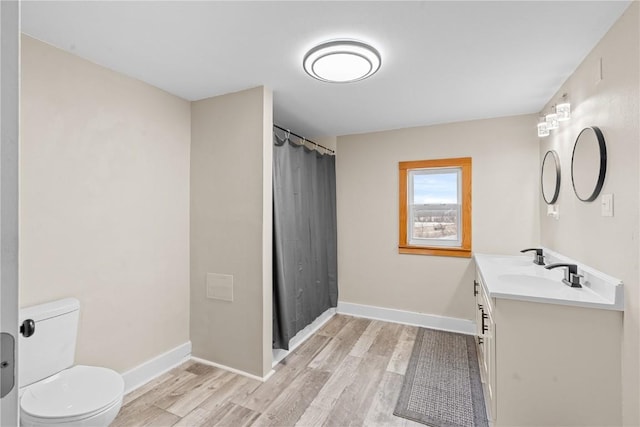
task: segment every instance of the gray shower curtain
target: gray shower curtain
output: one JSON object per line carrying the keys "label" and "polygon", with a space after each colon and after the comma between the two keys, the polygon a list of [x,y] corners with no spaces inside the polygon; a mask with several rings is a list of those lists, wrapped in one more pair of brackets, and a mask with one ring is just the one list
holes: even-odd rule
{"label": "gray shower curtain", "polygon": [[295,144],[285,137],[280,137],[274,132],[273,173],[273,337],[273,348],[289,349],[289,340],[326,310],[337,305],[337,254],[335,176],[335,156],[325,155]]}

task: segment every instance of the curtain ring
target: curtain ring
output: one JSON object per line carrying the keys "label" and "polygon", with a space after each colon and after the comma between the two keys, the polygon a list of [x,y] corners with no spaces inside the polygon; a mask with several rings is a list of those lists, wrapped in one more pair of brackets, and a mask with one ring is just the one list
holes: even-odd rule
{"label": "curtain ring", "polygon": [[290,130],[287,129],[285,133],[285,140],[289,140],[290,136],[291,132],[290,134]]}

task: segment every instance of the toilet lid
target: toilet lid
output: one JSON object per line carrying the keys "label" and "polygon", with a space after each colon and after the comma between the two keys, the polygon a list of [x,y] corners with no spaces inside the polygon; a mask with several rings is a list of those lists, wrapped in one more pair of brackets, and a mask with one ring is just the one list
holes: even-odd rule
{"label": "toilet lid", "polygon": [[124,382],[120,374],[112,370],[105,368],[78,365],[63,371],[28,387],[21,399],[21,409],[28,414],[35,417],[47,419],[77,417],[99,411],[122,397],[124,390]]}

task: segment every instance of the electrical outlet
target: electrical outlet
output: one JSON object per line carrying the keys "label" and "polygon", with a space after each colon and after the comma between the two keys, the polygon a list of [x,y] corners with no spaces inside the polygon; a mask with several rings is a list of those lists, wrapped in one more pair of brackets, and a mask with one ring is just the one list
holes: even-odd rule
{"label": "electrical outlet", "polygon": [[547,205],[547,216],[549,216],[557,220],[558,218],[559,220],[559,208],[558,204],[554,204],[552,205]]}

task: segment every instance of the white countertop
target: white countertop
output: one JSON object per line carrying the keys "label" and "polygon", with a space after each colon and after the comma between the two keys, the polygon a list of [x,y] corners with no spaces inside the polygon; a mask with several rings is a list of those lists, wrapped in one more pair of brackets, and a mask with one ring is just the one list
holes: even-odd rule
{"label": "white countertop", "polygon": [[[564,305],[614,310],[622,311],[624,309],[622,284],[619,280],[603,274],[577,263],[579,273],[584,275],[584,283],[582,288],[573,288],[566,285],[562,282],[564,275],[564,268],[548,270],[541,266],[533,264],[533,255],[521,256],[474,254],[474,258],[486,292],[490,298],[499,298]],[[562,262],[570,262],[563,259]]]}

